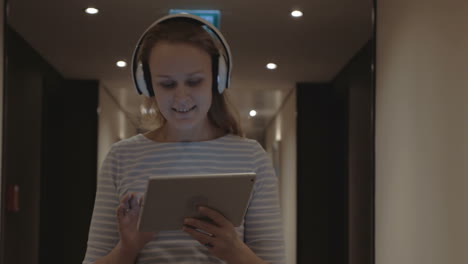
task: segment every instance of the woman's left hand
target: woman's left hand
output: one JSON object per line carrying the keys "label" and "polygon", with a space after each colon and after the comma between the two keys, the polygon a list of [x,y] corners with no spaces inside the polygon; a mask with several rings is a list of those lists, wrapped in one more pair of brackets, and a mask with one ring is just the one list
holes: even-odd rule
{"label": "woman's left hand", "polygon": [[[203,215],[211,219],[212,223],[206,221],[193,218],[185,218],[183,230],[189,234],[195,239],[203,245],[207,247],[210,252],[217,257],[228,262],[228,263],[250,251],[238,235],[233,224],[217,211],[204,207],[199,207],[199,212]],[[194,229],[199,229],[207,233],[206,234],[196,230]]]}

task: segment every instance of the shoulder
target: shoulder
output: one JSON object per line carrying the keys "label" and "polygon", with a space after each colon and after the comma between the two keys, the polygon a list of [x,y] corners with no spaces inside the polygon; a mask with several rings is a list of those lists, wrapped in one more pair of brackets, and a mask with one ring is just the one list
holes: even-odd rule
{"label": "shoulder", "polygon": [[116,153],[114,154],[125,152],[131,152],[149,145],[150,142],[141,134],[138,134],[133,136],[119,141],[112,144],[110,148],[110,153]]}
{"label": "shoulder", "polygon": [[226,136],[224,141],[225,143],[227,142],[235,144],[238,146],[243,146],[243,147],[251,149],[253,151],[258,152],[256,151],[264,152],[264,150],[263,148],[257,140],[230,134],[227,136]]}
{"label": "shoulder", "polygon": [[238,136],[234,135],[230,135],[224,140],[224,144],[228,144],[225,142],[228,142],[232,149],[232,151],[237,151],[238,153],[242,153],[248,156],[251,161],[253,167],[258,167],[265,163],[268,163],[269,159],[268,154],[263,147],[257,140]]}

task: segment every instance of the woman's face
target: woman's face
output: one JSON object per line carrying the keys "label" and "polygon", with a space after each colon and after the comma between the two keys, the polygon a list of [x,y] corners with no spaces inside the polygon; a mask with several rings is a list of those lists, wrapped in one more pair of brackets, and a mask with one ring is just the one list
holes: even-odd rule
{"label": "woman's face", "polygon": [[212,94],[212,83],[211,58],[208,53],[194,46],[187,44],[178,43],[159,42],[154,47],[150,54],[149,61],[149,65],[151,73],[152,83],[158,107],[160,111],[167,121],[167,125],[178,130],[189,130],[195,128],[201,128],[209,124],[207,113],[211,106]]}

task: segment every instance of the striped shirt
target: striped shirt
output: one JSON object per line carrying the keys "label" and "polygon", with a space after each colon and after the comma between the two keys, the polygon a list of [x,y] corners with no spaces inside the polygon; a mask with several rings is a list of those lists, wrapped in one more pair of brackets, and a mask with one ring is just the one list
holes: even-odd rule
{"label": "striped shirt", "polygon": [[[284,242],[278,196],[277,180],[270,160],[261,145],[255,140],[243,138],[229,134],[213,140],[198,142],[181,142],[165,143],[155,142],[140,134],[132,137],[113,144],[103,163],[99,174],[95,204],[88,237],[87,249],[83,264],[88,264],[108,254],[115,247],[119,240],[118,225],[115,211],[122,197],[129,192],[144,193],[148,178],[152,175],[164,175],[196,173],[230,173],[254,171],[257,175],[256,181],[246,214],[242,225],[236,228],[238,235],[257,256],[271,264],[285,264]],[[181,230],[175,231],[161,231],[141,250],[136,263],[141,264],[158,263],[181,264],[191,264],[226,263],[210,253],[205,247]]]}

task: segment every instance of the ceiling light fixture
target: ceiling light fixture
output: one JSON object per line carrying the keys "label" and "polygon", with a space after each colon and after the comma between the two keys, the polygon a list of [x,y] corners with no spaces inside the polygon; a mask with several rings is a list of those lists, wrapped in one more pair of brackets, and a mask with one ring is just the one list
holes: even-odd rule
{"label": "ceiling light fixture", "polygon": [[302,12],[298,10],[295,10],[291,12],[291,14],[292,16],[297,18],[298,17],[302,17],[303,15],[303,13]]}
{"label": "ceiling light fixture", "polygon": [[255,110],[251,110],[249,114],[252,118],[253,117],[257,115],[257,112]]}
{"label": "ceiling light fixture", "polygon": [[99,13],[99,10],[97,8],[91,7],[89,7],[85,9],[85,11],[88,15],[89,14],[93,15]]}
{"label": "ceiling light fixture", "polygon": [[274,63],[268,63],[266,66],[268,69],[273,70],[277,68],[277,65]]}
{"label": "ceiling light fixture", "polygon": [[125,67],[126,67],[127,63],[124,61],[118,61],[116,64],[117,66],[122,68]]}

